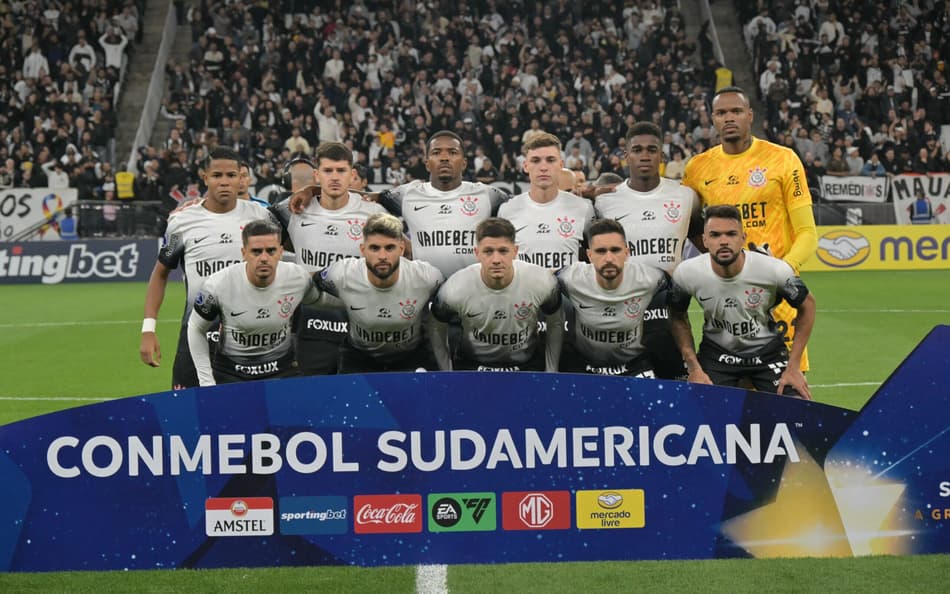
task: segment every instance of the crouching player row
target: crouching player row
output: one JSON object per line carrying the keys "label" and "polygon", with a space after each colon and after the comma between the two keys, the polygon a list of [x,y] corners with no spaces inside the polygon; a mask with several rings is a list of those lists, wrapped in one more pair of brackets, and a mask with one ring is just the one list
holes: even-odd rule
{"label": "crouching player row", "polygon": [[[372,216],[366,223],[360,258],[338,260],[311,279],[302,267],[280,261],[280,229],[265,220],[247,225],[244,232],[244,263],[212,275],[198,297],[189,327],[189,340],[202,383],[295,375],[288,328],[294,309],[302,303],[342,306],[348,318],[348,336],[339,360],[339,372],[407,371],[423,369],[498,371],[559,371],[653,378],[653,362],[642,341],[643,314],[656,293],[669,288],[674,337],[687,364],[690,381],[734,385],[747,378],[757,389],[811,397],[797,363],[814,323],[815,301],[789,267],[779,260],[743,250],[744,236],[738,211],[724,205],[708,209],[703,240],[710,253],[684,262],[674,271],[673,285],[664,271],[631,261],[623,227],[613,219],[596,220],[587,231],[588,263],[575,263],[553,275],[544,268],[518,260],[514,226],[506,219],[492,218],[478,224],[475,237],[477,262],[444,279],[439,270],[426,262],[405,260],[401,222],[387,213]],[[798,330],[789,356],[769,312],[781,298],[799,309]],[[699,355],[695,351],[686,311],[693,295],[703,308],[706,320]],[[222,321],[222,347],[212,365],[203,333],[218,315]],[[570,336],[563,336],[562,294],[574,304],[575,319]],[[543,341],[537,329],[541,313],[546,316],[548,335]],[[425,324],[432,346],[422,338]]]}

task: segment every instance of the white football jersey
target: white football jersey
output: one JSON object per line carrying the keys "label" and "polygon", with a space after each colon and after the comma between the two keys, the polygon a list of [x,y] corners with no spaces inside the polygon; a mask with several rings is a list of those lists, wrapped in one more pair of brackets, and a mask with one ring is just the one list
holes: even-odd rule
{"label": "white football jersey", "polygon": [[552,270],[558,270],[578,261],[585,230],[594,216],[594,208],[590,201],[562,191],[551,201],[543,204],[532,200],[528,193],[524,193],[501,205],[497,215],[508,220],[515,226],[519,259]]}
{"label": "white football jersey", "polygon": [[463,182],[455,189],[444,192],[437,189],[429,182],[416,180],[385,191],[379,196],[379,203],[395,216],[402,217],[409,232],[414,260],[423,260],[435,265],[446,277],[477,261],[474,254],[475,240],[475,229],[478,223],[497,214],[499,205],[510,198],[507,193],[497,188],[477,182]]}
{"label": "white football jersey", "polygon": [[645,352],[641,342],[644,314],[657,290],[668,283],[668,277],[662,270],[628,260],[624,265],[622,281],[616,289],[608,290],[597,284],[595,267],[587,263],[577,263],[559,272],[557,276],[563,293],[573,303],[575,316],[574,343],[578,352],[589,362],[599,366],[616,366],[632,360]]}
{"label": "white football jersey", "polygon": [[400,260],[398,279],[392,287],[379,288],[369,283],[365,258],[340,260],[320,273],[315,279],[317,285],[321,290],[338,298],[343,302],[348,316],[349,340],[353,347],[375,356],[386,356],[409,352],[417,348],[422,338],[422,323],[431,299],[444,279],[440,271],[432,265],[423,261]]}
{"label": "white football jersey", "polygon": [[688,236],[691,219],[698,218],[700,211],[700,203],[695,191],[673,180],[661,178],[659,186],[648,192],[639,192],[631,189],[626,180],[610,193],[598,196],[594,206],[597,218],[616,219],[623,227],[633,261],[660,268],[670,274],[682,260]]}
{"label": "white football jersey", "polygon": [[560,308],[560,295],[556,279],[550,271],[535,265],[515,260],[513,281],[502,290],[490,289],[481,278],[481,264],[477,263],[467,267],[450,277],[442,286],[432,306],[432,312],[440,321],[449,322],[458,318],[462,328],[460,349],[462,356],[484,364],[504,362],[525,363],[530,359],[538,345],[538,311],[551,314]]}
{"label": "white football jersey", "polygon": [[788,264],[782,260],[746,250],[745,264],[738,275],[728,279],[720,277],[712,269],[711,256],[707,253],[685,261],[673,272],[673,283],[669,303],[670,308],[677,311],[687,311],[691,297],[695,297],[704,311],[703,339],[711,341],[727,352],[743,357],[752,355],[775,339],[778,334],[771,311],[782,297],[793,306],[799,306],[808,294],[808,289]]}
{"label": "white football jersey", "polygon": [[295,263],[278,262],[274,280],[269,286],[261,288],[253,285],[247,278],[246,265],[242,261],[210,276],[196,297],[193,314],[210,321],[220,317],[221,327],[219,351],[224,355],[238,362],[249,362],[262,359],[276,359],[286,354],[291,347],[290,326],[294,312],[301,303],[315,303],[320,297],[320,291],[313,285],[310,272]]}
{"label": "white football jersey", "polygon": [[182,265],[187,294],[187,300],[184,321],[186,321],[192,305],[205,280],[214,273],[234,264],[244,262],[241,252],[242,242],[241,231],[248,222],[261,219],[273,219],[268,211],[257,204],[247,200],[237,200],[235,208],[226,213],[214,213],[204,208],[202,204],[192,205],[170,215],[162,248],[157,259],[170,270]]}

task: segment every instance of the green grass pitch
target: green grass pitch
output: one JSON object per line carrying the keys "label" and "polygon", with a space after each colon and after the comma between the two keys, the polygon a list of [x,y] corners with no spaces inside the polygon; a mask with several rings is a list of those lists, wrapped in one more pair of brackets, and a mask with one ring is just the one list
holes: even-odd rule
{"label": "green grass pitch", "polygon": [[[0,424],[101,400],[168,390],[184,293],[180,284],[169,285],[158,326],[163,353],[162,367],[153,370],[139,362],[138,348],[145,283],[4,286],[0,322]],[[459,591],[609,591],[620,590],[660,591],[695,589],[705,591],[944,591],[950,556],[829,560],[710,561],[538,564],[510,566],[453,566],[448,573],[448,588]],[[950,324],[950,274],[946,271],[806,273],[803,277],[818,302],[817,321],[809,348],[812,370],[808,375],[816,401],[858,410],[920,340],[937,324]],[[304,590],[385,592],[414,590],[414,568],[332,568],[286,569],[20,575],[0,574],[0,591],[217,591]]]}

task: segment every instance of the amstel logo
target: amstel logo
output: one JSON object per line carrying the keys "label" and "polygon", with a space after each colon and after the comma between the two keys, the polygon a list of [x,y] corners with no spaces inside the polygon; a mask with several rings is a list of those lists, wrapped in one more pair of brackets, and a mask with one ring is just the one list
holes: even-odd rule
{"label": "amstel logo", "polygon": [[836,268],[848,268],[856,266],[865,261],[870,254],[870,243],[866,237],[858,231],[846,230],[833,230],[821,236],[818,243],[817,256],[826,265]]}

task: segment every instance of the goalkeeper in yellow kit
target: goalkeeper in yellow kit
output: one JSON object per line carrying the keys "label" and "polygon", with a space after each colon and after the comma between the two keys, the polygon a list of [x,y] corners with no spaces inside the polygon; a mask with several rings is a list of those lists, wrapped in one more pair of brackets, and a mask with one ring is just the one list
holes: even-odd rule
{"label": "goalkeeper in yellow kit", "polygon": [[[750,248],[768,252],[788,263],[798,275],[802,266],[817,250],[817,232],[812,209],[812,198],[807,185],[804,168],[798,156],[790,149],[752,136],[753,111],[746,95],[739,87],[724,87],[714,97],[712,103],[712,120],[721,140],[721,144],[691,158],[685,168],[683,183],[698,192],[704,206],[727,204],[736,206],[741,213]],[[774,316],[785,335],[786,346],[790,347],[793,335],[796,310],[783,301],[774,311]],[[802,358],[802,372],[809,369],[807,351]]]}

